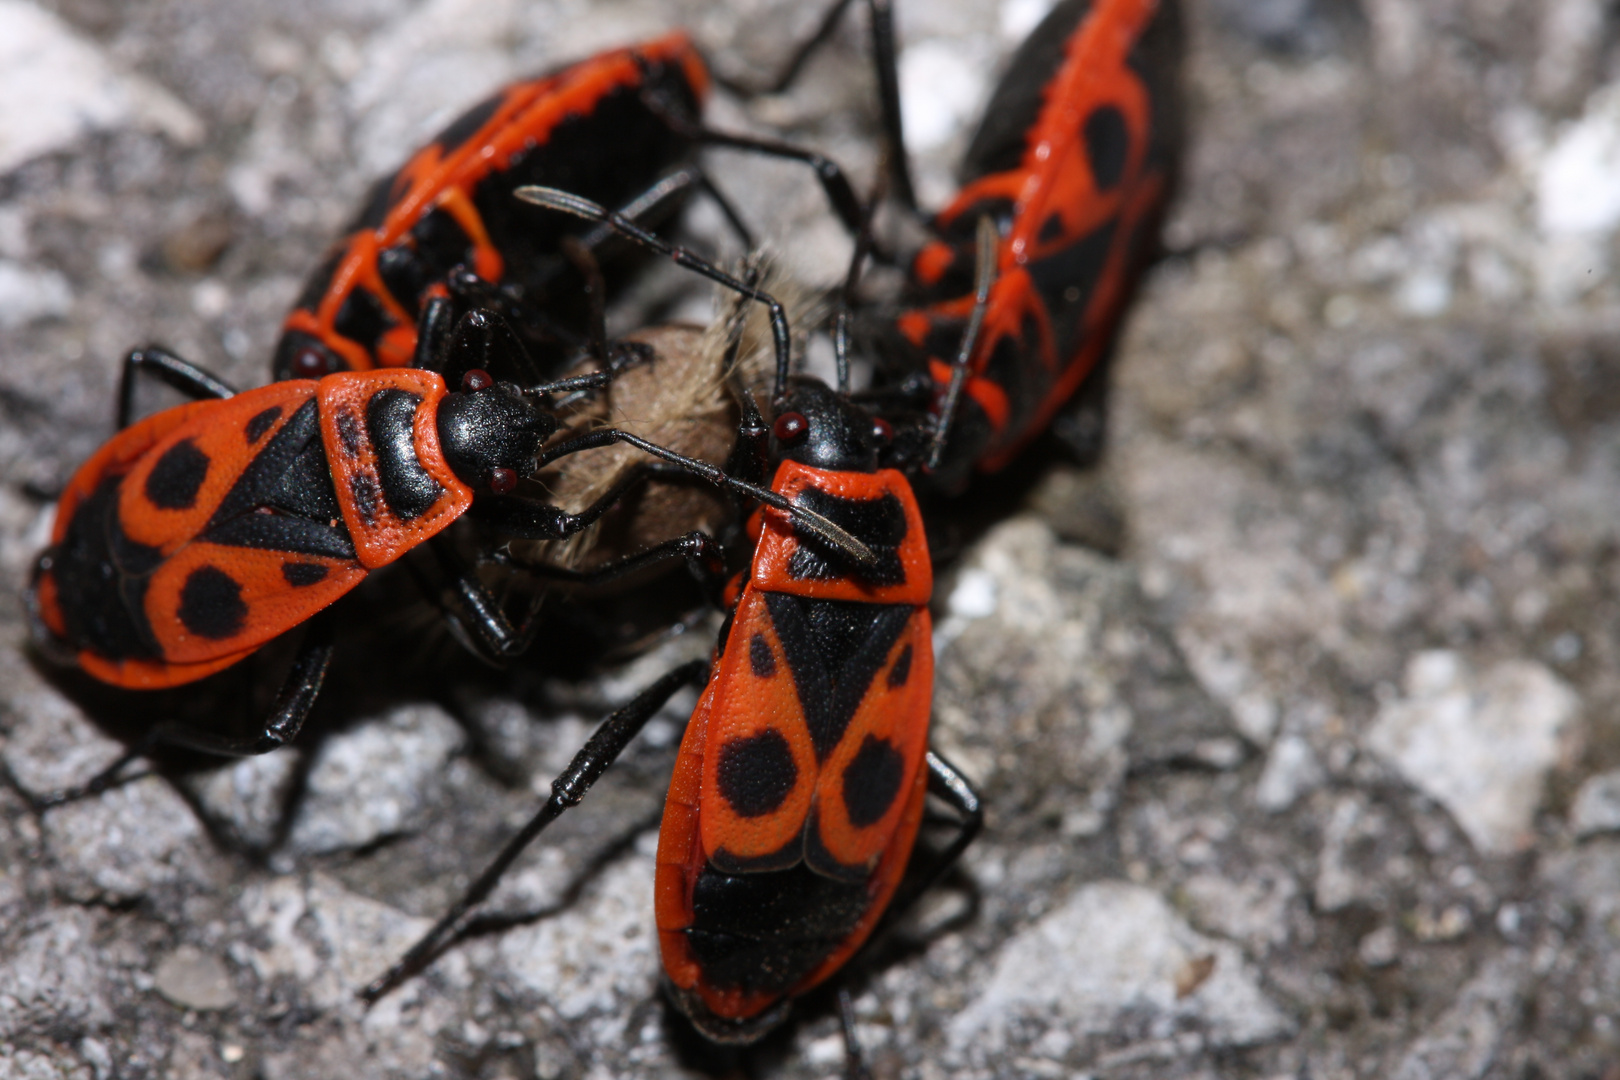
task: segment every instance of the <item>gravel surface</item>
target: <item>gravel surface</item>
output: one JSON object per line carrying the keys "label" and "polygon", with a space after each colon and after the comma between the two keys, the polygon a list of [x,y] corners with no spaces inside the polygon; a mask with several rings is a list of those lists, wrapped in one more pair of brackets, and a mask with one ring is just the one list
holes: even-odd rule
{"label": "gravel surface", "polygon": [[[1083,470],[1044,448],[957,506],[937,599],[936,743],[985,790],[990,822],[962,868],[846,980],[877,1077],[1613,1077],[1620,1054],[1620,733],[1609,712],[1620,702],[1620,274],[1620,34],[1603,0],[1189,0],[1188,155],[1182,194],[1117,356],[1104,462]],[[296,748],[240,764],[177,756],[120,789],[36,816],[15,788],[0,785],[0,1078],[831,1077],[843,1059],[829,994],[813,995],[779,1034],[746,1053],[706,1048],[658,997],[651,903],[655,825],[684,696],[493,899],[519,925],[469,940],[368,1012],[353,995],[412,941],[528,813],[603,710],[713,641],[709,622],[589,679],[544,656],[501,674],[481,669],[380,574],[375,616],[339,657],[331,699]],[[108,433],[118,356],[157,339],[245,386],[263,381],[281,314],[374,175],[495,84],[564,59],[684,24],[725,72],[766,71],[816,22],[816,4],[690,0],[287,0],[283,4],[0,0],[0,681],[0,762],[33,793],[89,777],[155,709],[50,668],[31,653],[16,596],[48,531],[54,492]],[[926,200],[936,204],[1002,59],[1043,10],[1042,0],[899,0],[910,127]],[[783,129],[869,176],[877,157],[858,20],[787,96],[714,106],[715,123]],[[815,286],[837,279],[849,246],[803,169],[716,153],[716,173],[794,275]],[[662,273],[618,317],[625,330],[650,309],[708,320],[709,292]],[[236,699],[191,708],[249,713],[264,673],[248,670]],[[716,214],[696,206],[692,234],[717,237]]]}

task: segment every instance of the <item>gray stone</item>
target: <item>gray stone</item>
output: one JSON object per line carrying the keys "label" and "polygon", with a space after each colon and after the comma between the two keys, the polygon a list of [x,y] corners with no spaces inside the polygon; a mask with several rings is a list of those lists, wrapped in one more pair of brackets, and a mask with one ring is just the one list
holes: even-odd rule
{"label": "gray stone", "polygon": [[0,88],[10,101],[28,97],[29,108],[7,110],[0,126],[0,171],[9,171],[30,158],[71,145],[89,131],[129,125],[159,130],[181,142],[196,143],[202,136],[202,121],[160,86],[120,69],[112,56],[53,14],[20,0],[9,0],[0,6],[0,41],[4,41],[4,82]]}
{"label": "gray stone", "polygon": [[194,1010],[216,1010],[228,1008],[237,1001],[227,969],[220,959],[191,946],[182,946],[163,959],[154,973],[153,982],[156,990],[176,1005]]}
{"label": "gray stone", "polygon": [[1229,880],[1215,873],[1198,873],[1185,882],[1177,899],[1178,905],[1184,907],[1195,926],[1241,942],[1252,953],[1259,954],[1286,944],[1301,901],[1299,883],[1289,876],[1276,876],[1270,871],[1238,881]]}
{"label": "gray stone", "polygon": [[1255,801],[1261,808],[1274,813],[1286,810],[1303,794],[1320,785],[1326,777],[1307,740],[1295,735],[1285,735],[1276,740],[1267,756],[1265,768],[1255,789]]}
{"label": "gray stone", "polygon": [[1035,925],[1007,943],[982,987],[949,1023],[949,1040],[956,1052],[979,1064],[1031,1053],[1029,1030],[1060,1031],[1077,1040],[1104,1034],[1161,1044],[1191,1033],[1200,1047],[1250,1046],[1289,1035],[1293,1022],[1266,996],[1238,947],[1196,934],[1153,891],[1118,882],[1086,886]]}
{"label": "gray stone", "polygon": [[298,778],[302,754],[296,747],[287,747],[275,752],[239,759],[185,778],[184,782],[202,814],[244,848],[265,850],[276,840],[287,806],[289,793]]}
{"label": "gray stone", "polygon": [[[988,826],[961,866],[845,984],[876,1076],[1270,1080],[1285,1076],[1602,1076],[1619,1057],[1620,845],[1609,831],[1605,773],[1615,767],[1620,476],[1620,282],[1613,177],[1617,100],[1602,0],[1187,0],[1191,145],[1161,264],[1147,278],[1115,351],[1104,463],[1084,471],[1033,455],[930,522],[953,561],[940,563],[938,741],[987,792]],[[0,785],[0,1075],[53,1076],[663,1077],[740,1070],[771,1080],[827,1077],[842,1067],[837,1018],[811,1004],[765,1053],[705,1057],[666,1017],[658,993],[648,881],[653,832],[686,697],[519,864],[493,906],[531,918],[511,932],[466,940],[368,1012],[354,999],[493,856],[602,714],[661,672],[675,652],[606,675],[457,668],[436,694],[474,736],[469,754],[434,706],[388,698],[384,715],[323,714],[293,754],[170,774],[40,817]],[[719,72],[761,78],[816,26],[816,7],[788,0],[227,4],[77,0],[49,5],[50,41],[0,72],[0,135],[49,125],[48,151],[6,171],[0,250],[0,760],[23,791],[39,794],[82,782],[124,751],[121,701],[30,653],[18,593],[49,531],[51,494],[108,435],[120,354],[158,340],[243,387],[261,383],[284,310],[379,173],[505,77],[684,24]],[[956,121],[1046,5],[939,0],[896,5],[924,204],[943,205],[972,125]],[[715,92],[714,125],[783,135],[843,161],[864,191],[881,152],[862,32],[848,25],[791,91],[746,102]],[[803,167],[717,151],[711,171],[795,278],[840,279],[850,244]],[[182,946],[222,960],[238,1001],[214,1012],[174,1007],[153,974]],[[704,321],[716,310],[708,286],[662,266],[612,309],[615,332],[670,310]],[[393,623],[343,627],[342,646],[397,632],[402,667],[456,650],[427,608]],[[1412,658],[1437,649],[1466,659],[1453,693],[1413,693],[1404,682]],[[681,230],[729,261],[738,248],[711,205],[695,199]],[[145,85],[195,114],[197,140],[135,99]],[[1245,1018],[1280,1014],[1299,1025],[1234,1051]],[[297,772],[335,741],[340,762],[300,801]],[[285,792],[309,846],[271,849]],[[1015,974],[1059,966],[1080,1007]],[[1042,937],[1078,925],[1133,929],[1116,941]],[[1222,978],[1272,1009],[1233,1014]],[[1552,723],[1559,683],[1580,701],[1580,718]],[[704,656],[714,631],[698,625],[677,646]],[[387,724],[420,706],[425,722],[397,739]],[[41,21],[39,5],[11,3],[0,19]],[[140,391],[142,410],[178,400],[156,385]],[[415,592],[385,568],[366,588]],[[892,298],[890,271],[874,267],[865,285]],[[0,56],[42,39],[0,32]]]}
{"label": "gray stone", "polygon": [[1520,954],[1509,953],[1489,958],[1480,972],[1461,990],[1452,1006],[1411,1045],[1392,1074],[1395,1080],[1439,1080],[1443,1077],[1478,1080],[1498,1061],[1507,1027],[1513,1023],[1525,994],[1526,958]]}
{"label": "gray stone", "polygon": [[0,1076],[10,1080],[89,1080],[94,1075],[88,1066],[58,1059],[26,1049],[19,1049],[8,1045],[0,1044]]}
{"label": "gray stone", "polygon": [[127,902],[155,890],[204,883],[212,874],[206,837],[189,807],[166,782],[151,776],[48,811],[42,820],[45,844],[59,870],[58,884],[76,899]]}
{"label": "gray stone", "polygon": [[1587,778],[1577,791],[1569,815],[1570,823],[1578,837],[1620,830],[1620,771],[1612,770]]}
{"label": "gray stone", "polygon": [[113,1025],[114,1015],[105,965],[112,954],[98,955],[95,945],[98,935],[106,931],[105,918],[82,908],[63,906],[39,919],[18,927],[7,943],[7,962],[0,966],[0,1039],[14,1039],[32,1030],[42,1030],[54,1026],[103,1031]]}
{"label": "gray stone", "polygon": [[1370,932],[1361,938],[1357,946],[1357,954],[1360,960],[1370,968],[1386,967],[1396,962],[1400,954],[1400,940],[1398,932],[1392,927],[1384,926]]}
{"label": "gray stone", "polygon": [[[301,997],[313,1006],[358,1019],[363,1011],[354,993],[381,973],[428,929],[429,921],[411,918],[389,906],[356,895],[328,876],[317,874],[306,880],[288,874],[257,882],[242,892],[239,913],[251,934],[231,947],[231,959],[253,970],[264,983],[291,976]],[[408,985],[372,1014],[377,1024],[397,1024],[400,1009],[416,1000],[421,983]],[[453,956],[448,966],[459,967],[460,959]]]}
{"label": "gray stone", "polygon": [[[1030,517],[999,525],[963,564],[947,595],[947,616],[937,625],[939,695],[935,709],[936,737],[945,752],[993,793],[1003,788],[1042,793],[1040,805],[1005,805],[1002,813],[1054,817],[1071,836],[1090,835],[1103,826],[1128,765],[1191,759],[1219,768],[1233,768],[1246,754],[1223,712],[1198,686],[1143,599],[1128,569],[1084,549],[1060,545],[1047,526]],[[1009,743],[1026,749],[993,757],[988,745]],[[1021,773],[1018,784],[1007,783],[1005,768]],[[996,719],[986,726],[986,707]]]}
{"label": "gray stone", "polygon": [[16,647],[0,646],[0,677],[8,688],[5,705],[8,722],[7,738],[0,746],[0,760],[23,790],[35,797],[78,786],[92,778],[122,755],[123,746],[101,733],[72,702],[55,692]]}
{"label": "gray stone", "polygon": [[464,742],[461,728],[441,710],[426,705],[406,707],[325,741],[310,769],[305,796],[299,806],[289,839],[290,850],[309,854],[359,847],[413,828],[435,799],[446,763]]}
{"label": "gray stone", "polygon": [[1445,806],[1484,854],[1504,854],[1524,848],[1547,774],[1566,754],[1580,702],[1571,687],[1542,665],[1524,661],[1504,662],[1476,675],[1456,653],[1433,650],[1414,657],[1407,669],[1405,698],[1386,704],[1366,737],[1368,747],[1395,765],[1408,781]]}

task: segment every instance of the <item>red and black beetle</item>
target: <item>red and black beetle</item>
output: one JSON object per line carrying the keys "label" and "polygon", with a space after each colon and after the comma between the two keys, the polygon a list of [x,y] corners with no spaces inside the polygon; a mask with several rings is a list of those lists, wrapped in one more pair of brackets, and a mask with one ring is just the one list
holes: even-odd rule
{"label": "red and black beetle", "polygon": [[[578,222],[536,210],[511,196],[525,184],[559,188],[624,211],[632,219],[654,224],[697,185],[707,190],[751,247],[738,216],[692,162],[699,145],[721,145],[804,161],[813,167],[836,211],[852,225],[859,203],[840,168],[820,155],[791,145],[709,130],[700,122],[711,79],[702,58],[684,33],[675,32],[642,44],[604,52],[532,80],[513,83],[465,113],[374,188],[357,219],[312,277],[284,323],[271,368],[275,379],[319,377],[334,371],[406,365],[415,351],[417,316],[430,298],[450,296],[499,309],[537,340],[583,341],[560,306],[556,278],[571,265],[565,239],[594,252],[610,231],[584,232]],[[565,299],[581,292],[576,287],[561,289]]]}
{"label": "red and black beetle", "polygon": [[[888,427],[818,382],[797,382],[779,402],[770,445],[779,464],[771,489],[838,522],[878,555],[870,568],[849,563],[769,508],[754,518],[755,553],[706,685],[682,741],[666,802],[657,856],[656,917],[665,976],[677,1003],[704,1034],[718,1041],[751,1041],[780,1021],[790,1000],[827,980],[864,944],[888,908],[910,859],[931,777],[941,793],[960,793],[960,776],[927,750],[934,668],[929,604],[933,577],[920,510],[904,474],[877,466],[889,438]],[[964,816],[962,846],[977,827],[977,802],[958,806]]]}
{"label": "red and black beetle", "polygon": [[[592,506],[576,514],[515,492],[520,480],[558,457],[620,441],[636,446],[674,467],[742,494],[786,507],[786,499],[622,431],[604,428],[543,448],[559,426],[544,396],[605,384],[611,371],[540,384],[521,345],[497,314],[471,311],[450,331],[440,299],[424,314],[415,367],[287,381],[236,394],[207,374],[162,353],[136,352],[126,364],[125,383],[145,368],[199,399],[125,426],[73,476],[62,497],[50,545],[36,563],[31,605],[44,647],[70,657],[99,680],[133,690],[185,685],[238,662],[272,639],[317,615],[365,578],[469,513],[506,538],[561,539],[588,527],[649,470],[628,474]],[[331,654],[331,632],[318,620],[263,731],[245,742],[202,731],[163,731],[163,739],[221,753],[263,753],[293,738],[313,704]],[[512,625],[470,567],[463,567],[445,602],[476,647],[497,659],[523,650],[531,628]],[[711,558],[712,541],[696,532],[588,573],[529,566],[529,571],[583,581],[603,580],[663,557]],[[807,509],[793,516],[859,554],[865,549]],[[527,384],[492,379],[491,367]],[[108,784],[117,766],[91,783]]]}
{"label": "red and black beetle", "polygon": [[512,198],[515,187],[537,183],[555,184],[616,206],[649,192],[664,196],[657,182],[693,155],[696,140],[669,121],[682,116],[693,124],[711,87],[707,69],[685,34],[673,33],[643,44],[602,53],[535,79],[514,83],[467,111],[376,186],[346,234],[311,278],[287,319],[273,361],[274,378],[310,378],[341,370],[405,365],[415,353],[417,316],[429,298],[448,295],[446,280],[452,269],[463,265],[480,280],[536,294],[565,265],[559,243],[573,228]]}
{"label": "red and black beetle", "polygon": [[[828,979],[865,943],[888,911],[911,857],[928,792],[947,800],[958,811],[958,832],[933,869],[942,872],[966,846],[981,824],[979,799],[963,776],[927,747],[932,694],[931,567],[921,514],[905,474],[880,466],[894,435],[889,425],[814,379],[789,380],[789,331],[780,305],[754,290],[772,309],[777,365],[774,423],[767,429],[748,401],[738,442],[759,451],[758,474],[774,459],[773,500],[750,520],[755,551],[744,580],[728,590],[732,607],[711,665],[696,661],[668,674],[605,720],[552,787],[552,796],[447,915],[395,966],[362,992],[372,1002],[427,965],[456,935],[528,843],[582,796],[680,686],[702,679],[706,684],[682,741],[666,803],[658,851],[655,908],[665,975],[673,999],[707,1037],[720,1042],[753,1042],[782,1019],[791,1000]],[[702,261],[651,236],[618,215],[562,192],[529,190],[520,196],[605,223],[691,266]],[[782,504],[837,524],[870,553],[858,560],[798,525]]]}
{"label": "red and black beetle", "polygon": [[[1157,247],[1159,228],[1175,176],[1180,140],[1178,70],[1182,34],[1178,0],[1061,0],[1017,50],[989,103],[960,169],[962,188],[930,222],[935,237],[912,258],[899,308],[862,313],[880,359],[877,388],[924,402],[932,437],[919,462],[948,490],[961,486],[973,471],[997,471],[1073,402],[1082,382],[1105,361],[1135,280]],[[882,95],[895,193],[915,210],[895,94]],[[978,303],[974,290],[976,238],[981,218],[995,225],[997,275],[986,306]],[[892,35],[873,35],[880,88],[895,84]],[[984,325],[971,356],[954,357],[968,320],[981,310]]]}

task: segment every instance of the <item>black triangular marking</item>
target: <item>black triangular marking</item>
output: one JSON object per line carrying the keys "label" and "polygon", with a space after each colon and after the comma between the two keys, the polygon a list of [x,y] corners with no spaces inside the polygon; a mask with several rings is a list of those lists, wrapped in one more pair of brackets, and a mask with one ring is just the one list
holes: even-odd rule
{"label": "black triangular marking", "polygon": [[316,400],[312,396],[282,427],[271,440],[253,458],[221,501],[203,532],[227,521],[254,511],[257,507],[266,503],[279,485],[282,476],[311,440],[319,437],[319,419]]}
{"label": "black triangular marking", "polygon": [[819,764],[824,762],[843,735],[872,682],[915,610],[911,605],[879,605],[853,601],[819,600],[781,593],[763,593],[792,675]]}
{"label": "black triangular marking", "polygon": [[[336,558],[355,558],[351,537],[336,516],[336,498],[329,494],[331,482],[319,441],[319,417],[315,397],[305,402],[251,461],[222,500],[198,538],[220,544]],[[324,483],[327,490],[307,493],[305,500],[324,520],[315,520],[296,513],[263,512],[271,508],[286,509],[286,484],[291,478],[306,486]],[[333,513],[329,518],[325,512],[329,503]]]}

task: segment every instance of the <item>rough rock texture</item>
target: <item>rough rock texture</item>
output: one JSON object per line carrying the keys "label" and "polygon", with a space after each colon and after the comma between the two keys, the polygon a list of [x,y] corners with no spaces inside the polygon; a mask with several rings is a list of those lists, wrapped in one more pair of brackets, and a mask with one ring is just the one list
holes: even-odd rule
{"label": "rough rock texture", "polygon": [[[938,742],[986,791],[990,824],[957,873],[846,981],[878,1077],[1600,1077],[1620,1058],[1620,808],[1619,650],[1620,532],[1620,57],[1615,13],[1599,0],[1190,0],[1190,158],[1168,245],[1121,342],[1105,464],[1085,473],[1040,454],[960,507],[965,549],[940,577]],[[678,0],[303,0],[275,5],[2,0],[0,31],[0,676],[0,906],[0,1078],[830,1076],[843,1055],[827,994],[756,1051],[705,1050],[655,992],[651,841],[685,695],[495,895],[519,926],[469,939],[368,1012],[353,993],[401,953],[524,819],[603,710],[713,639],[707,624],[591,681],[476,668],[425,612],[389,610],[346,634],[373,667],[344,675],[296,751],[239,765],[182,757],[102,797],[35,816],[20,797],[88,778],[145,722],[138,706],[36,662],[16,602],[63,479],[107,434],[118,355],[156,339],[248,386],[263,379],[280,314],[373,175],[496,82],[602,46],[686,24],[726,72],[764,71],[816,22],[815,4]],[[1007,50],[1041,14],[1042,0],[899,0],[909,123],[929,201],[949,194],[949,165]],[[876,159],[859,33],[851,29],[794,93],[746,106],[721,98],[716,123],[776,125],[868,174]],[[802,169],[720,153],[715,172],[798,276],[836,280],[848,245]],[[620,322],[655,308],[705,321],[709,294],[672,272],[654,275]],[[694,207],[693,233],[719,236],[713,210]]]}

